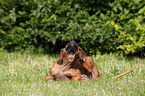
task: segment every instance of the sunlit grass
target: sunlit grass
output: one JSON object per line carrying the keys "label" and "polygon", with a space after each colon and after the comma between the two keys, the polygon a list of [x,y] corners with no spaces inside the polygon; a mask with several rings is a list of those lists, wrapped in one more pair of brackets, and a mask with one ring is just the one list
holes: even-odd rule
{"label": "sunlit grass", "polygon": [[[101,75],[101,80],[96,81],[90,80],[84,83],[82,82],[76,82],[54,81],[40,83],[41,80],[45,78],[48,74],[52,65],[57,59],[54,55],[34,54],[22,53],[24,54],[18,53],[8,53],[2,50],[0,52],[0,94],[3,96],[7,95],[8,96],[12,95],[15,96],[31,96],[29,95],[38,96],[42,96],[40,95],[47,96],[144,96],[145,94],[145,59],[140,58],[136,57],[132,58],[129,59],[122,56],[117,56],[113,54],[98,55],[94,56],[93,57],[94,60],[96,64],[97,65]],[[112,79],[112,77],[127,71],[129,70],[133,70],[135,71],[117,79]]]}

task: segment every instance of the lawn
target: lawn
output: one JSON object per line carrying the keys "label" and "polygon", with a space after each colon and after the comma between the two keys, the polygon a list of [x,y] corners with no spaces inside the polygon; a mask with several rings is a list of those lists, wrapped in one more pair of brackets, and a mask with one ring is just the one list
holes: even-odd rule
{"label": "lawn", "polygon": [[[5,52],[7,51],[0,50],[0,95],[3,96],[7,95],[8,96],[32,96],[30,95],[37,96],[145,96],[145,59],[136,57],[126,58],[122,56],[118,56],[114,54],[108,54],[92,56],[100,72],[101,78],[101,80],[96,81],[90,80],[84,83],[82,82],[77,82],[53,81],[40,83],[41,80],[45,78],[48,74],[52,65],[57,59],[55,55],[43,54],[39,54],[21,53],[17,52],[11,53]],[[126,71],[130,70],[134,70],[133,72],[116,79],[111,78]]]}

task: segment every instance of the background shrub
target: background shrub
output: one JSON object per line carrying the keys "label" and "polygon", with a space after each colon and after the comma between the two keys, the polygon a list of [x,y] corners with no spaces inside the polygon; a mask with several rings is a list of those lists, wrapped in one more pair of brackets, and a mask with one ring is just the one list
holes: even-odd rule
{"label": "background shrub", "polygon": [[140,53],[144,51],[145,45],[145,6],[145,2],[142,0],[78,0],[47,0],[1,0],[0,3],[1,8],[0,9],[0,46],[9,51],[23,51],[29,49],[40,49],[45,50],[42,52],[55,52],[60,50],[68,41],[73,39],[77,41],[79,45],[84,49],[86,53],[91,54],[95,54],[99,52],[103,53],[110,52],[116,52],[120,53],[121,52],[127,55],[129,54]]}

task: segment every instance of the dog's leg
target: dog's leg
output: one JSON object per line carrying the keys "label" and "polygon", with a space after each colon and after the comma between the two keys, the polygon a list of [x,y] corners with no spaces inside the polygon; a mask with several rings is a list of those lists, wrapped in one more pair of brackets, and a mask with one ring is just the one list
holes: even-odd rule
{"label": "dog's leg", "polygon": [[100,75],[97,67],[95,63],[92,58],[93,57],[87,57],[85,58],[87,65],[88,63],[88,67],[89,65],[92,70],[92,78],[95,79],[100,79]]}
{"label": "dog's leg", "polygon": [[88,65],[90,64],[88,64],[82,60],[81,61],[77,63],[81,64],[90,74],[92,71],[91,66]]}
{"label": "dog's leg", "polygon": [[43,80],[40,81],[43,82],[47,80],[51,79],[51,80],[55,78],[50,75]]}
{"label": "dog's leg", "polygon": [[77,69],[71,69],[73,68],[69,69],[65,71],[64,70],[64,75],[67,76],[72,77],[71,80],[72,81],[74,82],[75,81],[81,80],[81,72]]}

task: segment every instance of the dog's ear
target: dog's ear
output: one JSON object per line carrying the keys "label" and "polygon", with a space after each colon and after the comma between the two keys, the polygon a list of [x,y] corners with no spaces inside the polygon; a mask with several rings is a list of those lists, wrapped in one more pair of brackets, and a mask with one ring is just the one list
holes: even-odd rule
{"label": "dog's ear", "polygon": [[61,50],[59,55],[55,57],[59,58],[57,59],[62,59],[64,57],[64,53],[66,53],[66,49],[68,46],[67,44],[66,47],[62,49]]}
{"label": "dog's ear", "polygon": [[64,47],[62,50],[61,48],[60,54],[56,56],[58,59],[62,59],[63,57],[63,53]]}
{"label": "dog's ear", "polygon": [[83,51],[79,46],[78,48],[79,54],[79,58],[82,59],[86,58],[86,53],[84,52]]}

